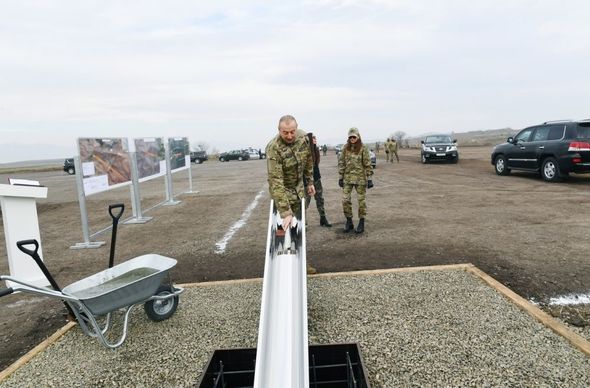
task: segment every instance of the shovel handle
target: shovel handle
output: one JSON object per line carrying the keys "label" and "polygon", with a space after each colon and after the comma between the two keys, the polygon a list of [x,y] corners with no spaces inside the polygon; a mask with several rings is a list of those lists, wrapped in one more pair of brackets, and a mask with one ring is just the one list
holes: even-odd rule
{"label": "shovel handle", "polygon": [[0,297],[1,297],[12,294],[14,292],[13,288],[5,288],[7,289],[0,290]]}
{"label": "shovel handle", "polygon": [[[109,208],[108,208],[110,216],[112,217],[113,221],[118,221],[122,215],[125,207],[123,203],[118,203],[120,204],[115,204],[109,205]],[[120,210],[118,214],[114,214],[113,211],[114,209],[118,209],[116,208],[120,208]]]}
{"label": "shovel handle", "polygon": [[[30,240],[22,240],[17,242],[16,244],[19,250],[20,250],[24,253],[34,258],[38,255],[37,254],[39,248],[39,244],[37,240],[33,239],[28,239]],[[28,249],[24,247],[27,245],[33,245],[35,246],[34,250]]]}

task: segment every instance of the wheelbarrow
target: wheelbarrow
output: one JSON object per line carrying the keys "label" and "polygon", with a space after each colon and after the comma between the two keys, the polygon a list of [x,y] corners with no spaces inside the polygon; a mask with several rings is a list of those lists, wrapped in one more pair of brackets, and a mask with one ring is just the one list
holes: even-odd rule
{"label": "wheelbarrow", "polygon": [[[153,321],[160,321],[170,318],[175,312],[179,302],[179,296],[185,289],[171,285],[168,271],[176,265],[177,260],[156,254],[150,254],[139,256],[112,267],[114,249],[112,244],[109,268],[60,289],[38,254],[39,244],[36,240],[17,241],[17,246],[20,250],[33,258],[51,284],[52,288],[37,286],[13,277],[0,275],[0,280],[13,282],[17,285],[0,291],[0,297],[19,291],[41,295],[62,300],[68,309],[75,317],[84,333],[99,340],[105,346],[113,349],[122,345],[126,338],[130,313],[134,307],[143,304],[146,315]],[[116,342],[110,342],[105,335],[111,327],[111,314],[120,309],[124,314],[122,333]],[[35,246],[31,250],[26,246]],[[99,324],[99,320],[103,321],[103,325]]]}

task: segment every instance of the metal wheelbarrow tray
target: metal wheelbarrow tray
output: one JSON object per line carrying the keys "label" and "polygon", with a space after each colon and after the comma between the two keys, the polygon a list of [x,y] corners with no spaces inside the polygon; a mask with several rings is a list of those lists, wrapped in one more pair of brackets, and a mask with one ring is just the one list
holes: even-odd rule
{"label": "metal wheelbarrow tray", "polygon": [[[175,312],[179,302],[179,296],[185,289],[173,286],[167,278],[169,270],[175,266],[177,261],[171,258],[155,254],[149,254],[137,257],[78,281],[60,290],[37,254],[38,244],[34,239],[18,243],[20,249],[33,257],[48,278],[54,289],[36,286],[10,276],[0,276],[0,280],[6,280],[16,284],[11,287],[0,291],[0,296],[8,295],[15,291],[21,291],[61,299],[76,318],[80,327],[84,333],[99,340],[105,347],[116,348],[122,345],[127,336],[129,315],[133,307],[143,303],[147,316],[154,321],[161,321],[169,318]],[[105,336],[111,325],[111,314],[117,310],[123,310],[124,316],[122,333],[118,340],[112,341]],[[35,244],[35,250],[22,249],[25,244]],[[105,317],[103,326],[96,320],[100,317]]]}
{"label": "metal wheelbarrow tray", "polygon": [[123,307],[143,302],[154,295],[168,274],[168,270],[174,267],[178,261],[167,257],[155,254],[147,254],[132,259],[83,279],[63,288],[62,292],[77,299],[85,305],[92,314],[99,316]]}

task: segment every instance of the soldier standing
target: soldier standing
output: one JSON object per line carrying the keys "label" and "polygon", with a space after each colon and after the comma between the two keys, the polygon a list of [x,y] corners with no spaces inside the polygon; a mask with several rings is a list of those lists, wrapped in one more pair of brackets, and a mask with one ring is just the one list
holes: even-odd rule
{"label": "soldier standing", "polygon": [[387,138],[386,143],[385,141],[384,147],[386,155],[386,162],[389,162],[390,160],[390,138]]}
{"label": "soldier standing", "polygon": [[[293,216],[302,219],[301,199],[305,197],[306,191],[309,196],[315,195],[315,189],[313,183],[313,162],[308,142],[304,132],[297,129],[297,120],[292,115],[286,115],[280,118],[278,126],[279,134],[268,143],[266,150],[269,190],[270,194],[283,221],[282,227],[286,232],[291,226]],[[307,263],[307,274],[318,272]],[[304,188],[304,178],[308,186]]]}
{"label": "soldier standing", "polygon": [[371,164],[370,155],[367,147],[363,145],[357,128],[353,127],[348,132],[348,140],[342,151],[338,164],[339,176],[339,185],[343,190],[342,205],[343,203],[343,211],[346,218],[345,233],[351,232],[354,228],[352,217],[352,208],[351,195],[353,188],[356,189],[358,201],[358,210],[359,222],[355,233],[363,233],[366,213],[366,189],[374,187],[371,179],[373,172]]}
{"label": "soldier standing", "polygon": [[322,146],[323,156],[326,156],[328,148],[326,144],[325,144]]}
{"label": "soldier standing", "polygon": [[[314,197],[320,217],[320,226],[331,227],[332,225],[327,219],[324,205],[323,190],[321,179],[320,168],[319,170],[320,155],[316,137],[311,133],[306,134],[311,140],[311,151],[313,162],[313,174],[315,193]],[[306,209],[308,208],[311,201],[311,195],[307,194],[306,197]],[[325,153],[326,145],[324,145],[323,148]]]}
{"label": "soldier standing", "polygon": [[390,143],[390,162],[393,163],[393,156],[394,154],[397,161],[397,163],[399,163],[398,150],[398,142],[392,136]]}

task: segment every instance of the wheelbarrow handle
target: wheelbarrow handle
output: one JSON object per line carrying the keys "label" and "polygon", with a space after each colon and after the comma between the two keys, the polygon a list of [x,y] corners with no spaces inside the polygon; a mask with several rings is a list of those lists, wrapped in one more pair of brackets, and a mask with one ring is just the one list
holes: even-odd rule
{"label": "wheelbarrow handle", "polygon": [[[109,205],[109,208],[108,208],[110,216],[112,217],[113,221],[118,221],[122,215],[125,207],[123,203],[118,203],[120,204],[115,204]],[[113,211],[114,209],[118,209],[116,208],[120,208],[120,210],[118,214],[114,214]]]}
{"label": "wheelbarrow handle", "polygon": [[7,289],[0,290],[0,297],[1,297],[12,294],[14,292],[13,288],[9,287],[11,288],[5,288]]}
{"label": "wheelbarrow handle", "polygon": [[[16,244],[19,250],[20,250],[24,253],[34,258],[37,254],[39,248],[39,244],[37,240],[33,239],[28,239],[30,240],[22,240],[17,242]],[[27,246],[25,245],[33,245],[35,246],[34,250],[28,249],[23,246]]]}

